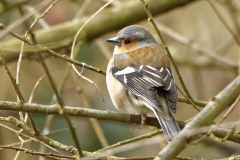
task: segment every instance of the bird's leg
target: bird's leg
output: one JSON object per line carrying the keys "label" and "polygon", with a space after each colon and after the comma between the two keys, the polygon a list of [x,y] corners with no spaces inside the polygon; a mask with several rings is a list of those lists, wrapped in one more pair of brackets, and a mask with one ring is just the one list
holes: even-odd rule
{"label": "bird's leg", "polygon": [[147,114],[140,114],[141,116],[141,126],[138,128],[141,129],[144,125],[145,123],[147,118],[146,115]]}
{"label": "bird's leg", "polygon": [[[137,123],[134,123],[133,127],[133,131],[135,127],[136,127]],[[137,115],[138,115],[138,114],[137,113]]]}
{"label": "bird's leg", "polygon": [[[141,126],[138,128],[141,129],[143,127],[146,121],[146,117],[147,119],[146,114],[140,114],[141,118]],[[134,131],[135,126],[138,124],[136,123],[134,123],[133,128]]]}
{"label": "bird's leg", "polygon": [[133,127],[133,131],[134,129],[137,124],[138,123],[134,123]]}

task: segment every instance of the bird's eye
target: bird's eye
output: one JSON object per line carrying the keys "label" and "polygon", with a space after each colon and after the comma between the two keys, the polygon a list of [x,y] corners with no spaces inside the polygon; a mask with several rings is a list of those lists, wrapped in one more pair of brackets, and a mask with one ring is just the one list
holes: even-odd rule
{"label": "bird's eye", "polygon": [[129,39],[127,39],[123,42],[126,44],[130,44],[131,42],[131,40]]}

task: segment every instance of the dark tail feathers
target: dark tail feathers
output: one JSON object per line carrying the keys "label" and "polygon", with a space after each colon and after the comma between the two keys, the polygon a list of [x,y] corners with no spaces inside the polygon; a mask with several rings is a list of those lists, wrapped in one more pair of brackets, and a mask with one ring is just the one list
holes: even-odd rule
{"label": "dark tail feathers", "polygon": [[157,118],[160,124],[163,131],[165,137],[168,143],[170,143],[173,138],[180,132],[180,130],[173,116],[172,115],[172,119],[170,120],[164,119],[163,117],[158,115],[158,117]]}

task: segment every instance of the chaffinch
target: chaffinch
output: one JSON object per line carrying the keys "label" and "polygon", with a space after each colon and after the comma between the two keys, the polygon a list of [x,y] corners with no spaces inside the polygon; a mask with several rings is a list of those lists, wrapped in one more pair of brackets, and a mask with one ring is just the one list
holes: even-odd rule
{"label": "chaffinch", "polygon": [[141,114],[142,120],[142,126],[146,118],[146,114],[153,112],[158,120],[163,131],[165,138],[169,143],[180,130],[173,116],[176,112],[176,107],[178,96],[171,69],[169,60],[162,48],[157,42],[152,35],[146,28],[136,25],[132,25],[122,29],[117,35],[117,37],[111,38],[106,41],[116,45],[114,49],[113,56],[110,60],[107,67],[106,80],[107,86],[112,102],[117,109],[123,110],[129,113],[137,113]]}

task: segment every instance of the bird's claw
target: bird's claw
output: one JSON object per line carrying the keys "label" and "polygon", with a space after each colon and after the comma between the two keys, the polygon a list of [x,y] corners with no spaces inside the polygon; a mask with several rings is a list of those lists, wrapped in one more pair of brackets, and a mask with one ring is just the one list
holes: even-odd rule
{"label": "bird's claw", "polygon": [[141,126],[138,128],[140,129],[145,125],[146,119],[146,114],[141,114]]}

